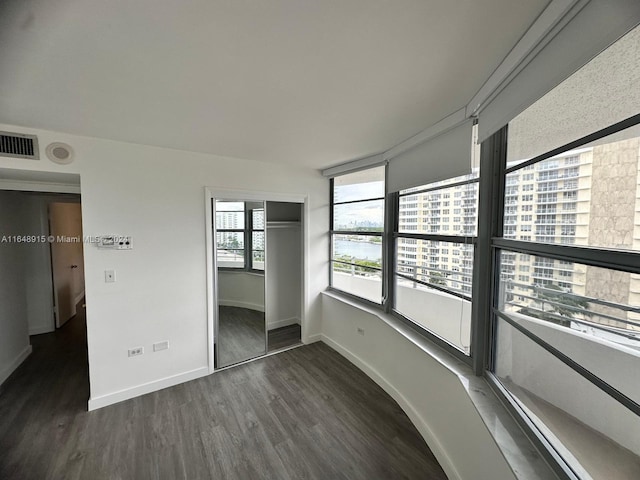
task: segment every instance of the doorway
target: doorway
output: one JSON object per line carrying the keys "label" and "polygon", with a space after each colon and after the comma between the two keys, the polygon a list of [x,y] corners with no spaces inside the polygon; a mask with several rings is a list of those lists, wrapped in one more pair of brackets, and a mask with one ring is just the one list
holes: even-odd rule
{"label": "doorway", "polygon": [[[4,207],[0,211],[2,233],[5,241],[0,246],[0,261],[4,267],[0,273],[0,283],[3,287],[0,317],[0,332],[2,352],[0,356],[0,385],[10,381],[16,376],[23,378],[26,373],[42,363],[44,352],[52,353],[77,350],[82,358],[74,360],[80,369],[84,389],[76,389],[79,402],[86,408],[89,386],[85,315],[83,239],[79,175],[0,169],[0,201]],[[50,348],[56,344],[63,348]]]}

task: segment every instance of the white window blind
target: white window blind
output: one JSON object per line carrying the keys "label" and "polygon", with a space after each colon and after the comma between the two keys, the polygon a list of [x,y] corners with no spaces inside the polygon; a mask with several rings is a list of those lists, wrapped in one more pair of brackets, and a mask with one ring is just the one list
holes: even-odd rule
{"label": "white window blind", "polygon": [[[627,32],[640,23],[640,0],[591,0],[558,32],[546,44],[497,94],[479,113],[479,140],[483,141],[536,101],[571,75]],[[610,98],[609,102],[613,103],[617,100]]]}
{"label": "white window blind", "polygon": [[471,118],[454,127],[389,159],[388,176],[388,191],[393,192],[471,173],[472,138],[473,122]]}

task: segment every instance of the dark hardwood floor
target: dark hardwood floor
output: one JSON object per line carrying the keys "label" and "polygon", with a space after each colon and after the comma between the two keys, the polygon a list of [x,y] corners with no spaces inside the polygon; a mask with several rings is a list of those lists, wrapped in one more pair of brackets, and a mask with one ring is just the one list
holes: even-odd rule
{"label": "dark hardwood floor", "polygon": [[297,324],[293,324],[268,331],[268,351],[271,352],[301,343],[301,326]]}
{"label": "dark hardwood floor", "polygon": [[219,351],[218,355],[219,367],[227,366],[266,354],[265,313],[245,308],[230,306],[219,306],[218,337],[216,347]]}
{"label": "dark hardwood floor", "polygon": [[80,316],[55,333],[32,337],[34,352],[0,389],[0,478],[4,480],[57,479],[236,479],[243,480],[266,479],[442,479],[446,477],[421,437],[397,404],[367,376],[326,345],[318,343],[290,350],[216,373],[203,378],[91,412],[86,412],[88,390],[84,319]]}
{"label": "dark hardwood floor", "polygon": [[[301,343],[301,325],[292,325],[270,330],[265,338],[265,316],[263,312],[239,307],[225,306],[219,306],[219,313],[218,340],[215,347],[219,350],[219,367],[231,365],[281,349]],[[265,352],[265,341],[267,341],[267,349]]]}

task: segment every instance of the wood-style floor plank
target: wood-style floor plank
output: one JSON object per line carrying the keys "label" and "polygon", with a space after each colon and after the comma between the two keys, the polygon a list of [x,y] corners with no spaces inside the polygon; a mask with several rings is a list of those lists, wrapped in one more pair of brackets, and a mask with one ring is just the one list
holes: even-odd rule
{"label": "wood-style floor plank", "polygon": [[352,364],[324,344],[303,346],[219,372],[213,375],[91,412],[85,412],[89,391],[84,318],[80,315],[55,333],[32,337],[34,352],[0,389],[0,476],[3,480],[58,479],[230,479],[307,479],[311,480],[446,479],[445,474],[414,427],[395,401]]}

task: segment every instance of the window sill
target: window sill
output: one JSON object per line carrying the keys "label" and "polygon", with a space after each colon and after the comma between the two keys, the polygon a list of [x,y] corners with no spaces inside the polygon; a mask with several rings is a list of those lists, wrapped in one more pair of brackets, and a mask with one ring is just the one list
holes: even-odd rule
{"label": "window sill", "polygon": [[397,333],[416,346],[452,373],[457,376],[470,399],[516,477],[523,480],[546,480],[557,477],[493,391],[485,378],[474,375],[471,367],[451,354],[440,348],[400,320],[393,316],[348,296],[332,290],[321,292],[327,296],[378,318]]}

